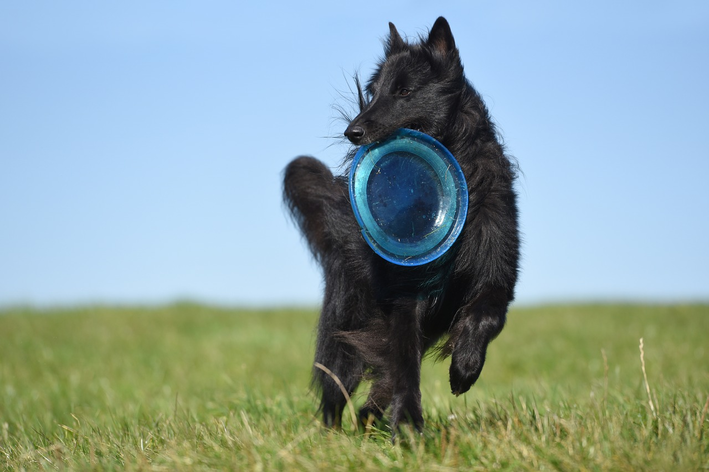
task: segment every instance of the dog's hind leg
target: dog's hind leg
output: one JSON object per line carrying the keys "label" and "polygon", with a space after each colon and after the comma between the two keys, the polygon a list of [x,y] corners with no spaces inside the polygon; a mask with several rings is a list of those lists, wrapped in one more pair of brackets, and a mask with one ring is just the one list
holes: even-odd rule
{"label": "dog's hind leg", "polygon": [[325,295],[318,329],[315,362],[324,365],[331,373],[315,368],[313,372],[313,383],[321,392],[320,408],[325,426],[340,427],[341,415],[347,400],[339,384],[343,386],[348,397],[353,393],[360,381],[364,370],[363,361],[355,349],[338,337],[339,333],[361,329],[364,325],[363,321],[370,312],[365,306],[367,290],[358,284],[363,268],[367,265],[360,255],[366,246],[361,237],[349,203],[346,180],[335,177],[323,163],[312,157],[300,157],[293,160],[285,169],[283,187],[284,199],[308,243],[313,254],[323,268],[325,284]]}
{"label": "dog's hind leg", "polygon": [[[327,268],[325,298],[318,328],[315,361],[327,367],[337,379],[319,369],[314,370],[314,382],[321,392],[321,402],[320,407],[324,424],[329,427],[340,427],[342,412],[348,400],[362,379],[365,368],[364,361],[357,349],[345,340],[341,334],[361,329],[363,325],[363,316],[370,312],[365,298],[355,291],[349,289],[347,276],[335,259]],[[343,387],[347,395],[342,392]]]}
{"label": "dog's hind leg", "polygon": [[421,327],[421,320],[429,305],[427,300],[404,299],[382,306],[378,305],[369,312],[377,314],[367,321],[364,329],[342,333],[338,336],[356,349],[371,369],[374,380],[367,400],[359,412],[359,419],[364,425],[375,419],[381,419],[387,409],[391,406],[390,423],[394,435],[396,435],[400,424],[408,423],[418,430],[422,430],[424,423],[421,404],[420,381],[420,368],[425,345]]}
{"label": "dog's hind leg", "polygon": [[449,343],[452,355],[449,373],[452,393],[458,395],[467,392],[480,376],[486,357],[486,352],[488,345],[500,332],[505,324],[509,298],[503,289],[487,291],[487,292],[459,310],[456,322],[453,326]]}
{"label": "dog's hind leg", "polygon": [[[364,362],[355,348],[343,340],[339,333],[361,330],[372,311],[367,274],[371,255],[362,237],[349,202],[346,179],[335,177],[323,163],[311,157],[298,157],[286,167],[284,175],[284,199],[307,241],[313,254],[323,268],[325,284],[325,296],[319,322],[315,361],[330,370],[337,380],[323,370],[316,368],[313,372],[313,381],[322,394],[320,407],[325,425],[329,427],[340,427],[342,410],[346,406],[347,396],[352,394],[361,380],[364,370]],[[338,381],[343,387],[347,395],[343,394]]]}
{"label": "dog's hind leg", "polygon": [[[321,393],[320,411],[322,415],[324,425],[328,427],[341,428],[342,413],[347,403],[361,380],[363,373],[363,368],[362,364],[351,347],[343,344],[329,336],[319,336],[319,340],[315,362],[326,367],[329,372],[316,367],[313,372],[314,381],[319,388]],[[343,392],[343,388],[347,394],[346,397]]]}
{"label": "dog's hind leg", "polygon": [[[337,333],[337,338],[354,348],[363,361],[367,368],[367,377],[372,378],[373,382],[366,401],[359,412],[359,419],[362,424],[366,425],[374,420],[380,420],[391,403],[393,392],[393,375],[395,367],[392,363],[392,351],[390,339],[392,330],[390,325],[391,317],[383,314],[380,307],[367,308],[365,304],[364,309],[359,312],[369,315],[370,319],[362,320],[365,325],[363,329],[348,330]],[[374,300],[367,298],[370,302]]]}
{"label": "dog's hind leg", "polygon": [[367,400],[360,410],[359,415],[360,422],[365,425],[374,420],[381,420],[392,399],[393,387],[393,381],[389,376],[376,378],[370,389]]}

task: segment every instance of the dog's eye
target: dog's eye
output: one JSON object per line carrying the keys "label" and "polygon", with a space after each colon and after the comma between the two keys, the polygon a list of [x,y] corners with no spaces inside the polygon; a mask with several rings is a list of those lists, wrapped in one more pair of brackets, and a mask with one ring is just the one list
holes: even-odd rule
{"label": "dog's eye", "polygon": [[400,89],[399,90],[399,96],[405,97],[411,94],[411,90],[406,88],[402,88]]}

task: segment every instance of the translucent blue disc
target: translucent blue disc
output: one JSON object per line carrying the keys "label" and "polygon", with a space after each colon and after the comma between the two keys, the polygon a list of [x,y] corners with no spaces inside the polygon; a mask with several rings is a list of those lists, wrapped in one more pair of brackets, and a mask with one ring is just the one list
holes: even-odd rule
{"label": "translucent blue disc", "polygon": [[452,246],[462,230],[467,213],[468,199],[467,185],[459,164],[448,150],[432,137],[414,130],[400,129],[386,140],[361,147],[354,157],[349,178],[349,190],[352,207],[365,239],[372,249],[383,258],[398,265],[412,266],[426,264],[441,256]]}

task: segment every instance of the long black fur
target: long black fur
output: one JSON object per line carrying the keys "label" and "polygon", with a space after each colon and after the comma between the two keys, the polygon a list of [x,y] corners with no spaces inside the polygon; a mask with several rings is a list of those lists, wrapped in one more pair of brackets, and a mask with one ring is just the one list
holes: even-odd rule
{"label": "long black fur", "polygon": [[[284,199],[324,274],[325,290],[317,337],[315,360],[329,368],[351,394],[366,375],[374,379],[368,398],[360,411],[360,419],[381,418],[388,408],[392,428],[409,421],[419,430],[423,425],[420,386],[420,368],[423,355],[442,339],[441,356],[451,356],[450,383],[453,395],[467,392],[481,374],[488,344],[502,331],[517,279],[519,252],[516,196],[513,186],[517,170],[505,154],[483,101],[464,75],[460,58],[448,23],[442,16],[435,23],[427,36],[412,44],[403,40],[392,23],[384,55],[364,91],[358,85],[360,112],[349,124],[345,134],[355,146],[382,140],[398,128],[413,128],[435,137],[451,151],[462,167],[469,189],[469,208],[465,226],[454,246],[442,257],[423,266],[409,267],[394,265],[377,256],[364,241],[350,205],[346,174],[335,176],[321,161],[305,156],[294,159],[284,172]],[[313,369],[314,382],[322,394],[320,407],[325,425],[338,427],[346,400],[335,381],[319,369]]]}

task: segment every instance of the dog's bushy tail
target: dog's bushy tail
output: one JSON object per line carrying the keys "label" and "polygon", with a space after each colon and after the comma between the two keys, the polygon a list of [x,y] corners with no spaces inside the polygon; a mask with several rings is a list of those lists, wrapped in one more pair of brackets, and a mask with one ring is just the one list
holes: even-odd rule
{"label": "dog's bushy tail", "polygon": [[322,261],[324,256],[331,248],[331,238],[327,229],[328,216],[331,212],[337,198],[333,174],[323,163],[313,157],[302,156],[293,160],[286,168],[284,172],[283,199],[290,212],[291,216],[305,238],[313,255],[318,261]]}

